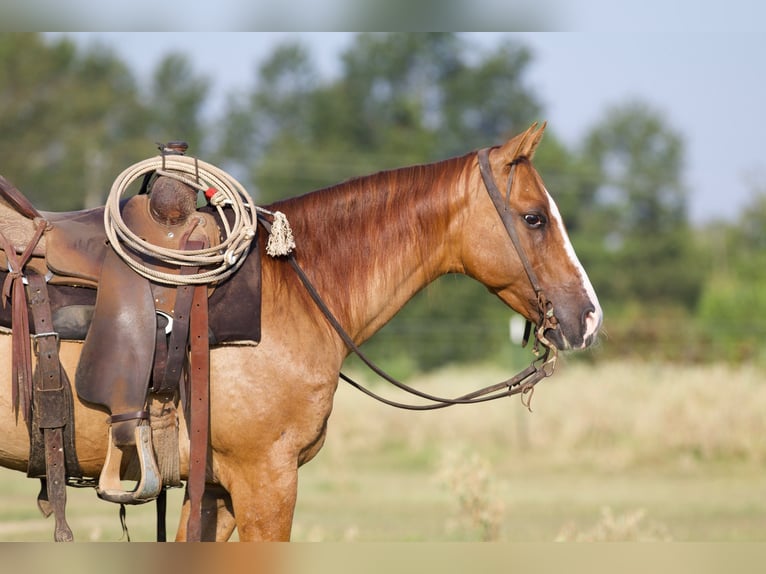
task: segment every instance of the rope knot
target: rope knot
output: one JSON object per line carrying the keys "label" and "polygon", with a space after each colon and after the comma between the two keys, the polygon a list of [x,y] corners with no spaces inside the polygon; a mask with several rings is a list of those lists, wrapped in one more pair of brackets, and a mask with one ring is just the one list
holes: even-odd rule
{"label": "rope knot", "polygon": [[233,266],[236,262],[238,258],[233,248],[229,248],[231,249],[226,250],[223,257],[224,261],[229,264],[227,265]]}
{"label": "rope knot", "polygon": [[288,255],[296,246],[289,223],[285,215],[279,211],[273,212],[273,220],[266,250],[269,255],[273,257],[284,256]]}
{"label": "rope knot", "polygon": [[215,191],[208,199],[210,204],[215,207],[221,207],[227,205],[232,205],[232,203],[223,192],[219,191]]}

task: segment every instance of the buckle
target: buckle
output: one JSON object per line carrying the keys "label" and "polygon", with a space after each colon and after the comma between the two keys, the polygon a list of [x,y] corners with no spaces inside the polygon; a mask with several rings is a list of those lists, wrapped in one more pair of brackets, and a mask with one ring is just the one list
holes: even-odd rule
{"label": "buckle", "polygon": [[[48,270],[44,277],[45,282],[48,283],[53,276],[52,271]],[[26,277],[22,272],[21,276],[22,282],[25,286],[29,284]],[[14,272],[11,266],[10,260],[7,263],[7,269],[10,274]]]}
{"label": "buckle", "polygon": [[167,319],[167,324],[165,327],[165,334],[169,336],[172,331],[173,327],[173,317],[169,314],[165,312],[160,310],[156,310],[155,313]]}

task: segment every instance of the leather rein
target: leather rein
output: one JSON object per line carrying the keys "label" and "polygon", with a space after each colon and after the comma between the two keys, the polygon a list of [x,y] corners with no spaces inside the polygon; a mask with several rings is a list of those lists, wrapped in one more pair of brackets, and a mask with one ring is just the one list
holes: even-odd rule
{"label": "leather rein", "polygon": [[[514,395],[521,394],[523,404],[529,408],[533,389],[539,381],[553,374],[557,357],[557,348],[544,337],[544,330],[558,327],[552,304],[545,296],[532,266],[521,244],[515,224],[518,214],[510,205],[510,195],[515,167],[519,160],[511,161],[507,190],[507,200],[503,198],[495,182],[489,163],[489,148],[478,151],[479,168],[486,188],[499,214],[535,292],[539,316],[535,333],[534,353],[536,357],[528,367],[506,380],[454,398],[444,398],[420,391],[393,378],[368,358],[343,328],[323,300],[295,258],[292,252],[286,257],[317,306],[350,350],[362,360],[364,364],[380,377],[396,387],[429,403],[417,405],[397,402],[378,395],[341,372],[340,378],[362,392],[383,403],[397,408],[420,411],[433,410],[461,404],[476,404]],[[528,319],[522,346],[527,344],[532,324]],[[269,223],[261,218],[262,223],[268,228]],[[543,352],[539,351],[539,345],[545,348]]]}

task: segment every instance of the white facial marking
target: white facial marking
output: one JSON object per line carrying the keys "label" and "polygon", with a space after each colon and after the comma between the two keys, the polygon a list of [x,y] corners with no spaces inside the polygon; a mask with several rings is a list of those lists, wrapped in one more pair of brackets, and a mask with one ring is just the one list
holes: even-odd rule
{"label": "white facial marking", "polygon": [[557,226],[563,238],[565,250],[571,262],[577,271],[587,295],[596,311],[588,313],[585,323],[586,329],[583,339],[583,346],[595,335],[600,327],[603,317],[603,312],[594,289],[586,273],[575,252],[567,233],[560,213],[556,204],[551,196],[545,188],[546,196],[549,204],[550,214],[553,220]]}

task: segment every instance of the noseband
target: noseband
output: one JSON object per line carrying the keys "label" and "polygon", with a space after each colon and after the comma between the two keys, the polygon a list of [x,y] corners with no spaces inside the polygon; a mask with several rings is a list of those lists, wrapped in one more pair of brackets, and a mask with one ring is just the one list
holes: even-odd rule
{"label": "noseband", "polygon": [[[522,245],[516,227],[516,222],[520,217],[519,213],[511,206],[510,200],[514,178],[515,168],[521,159],[515,159],[509,163],[510,170],[507,183],[506,198],[502,196],[493,176],[489,160],[489,148],[484,148],[477,153],[480,170],[485,187],[499,215],[517,253],[535,293],[537,309],[539,314],[535,336],[535,347],[538,342],[551,350],[553,346],[544,335],[545,330],[558,328],[558,321],[555,315],[552,302],[547,298],[542,288],[525,250]],[[522,346],[526,345],[531,331],[532,323],[528,318],[527,321]]]}

